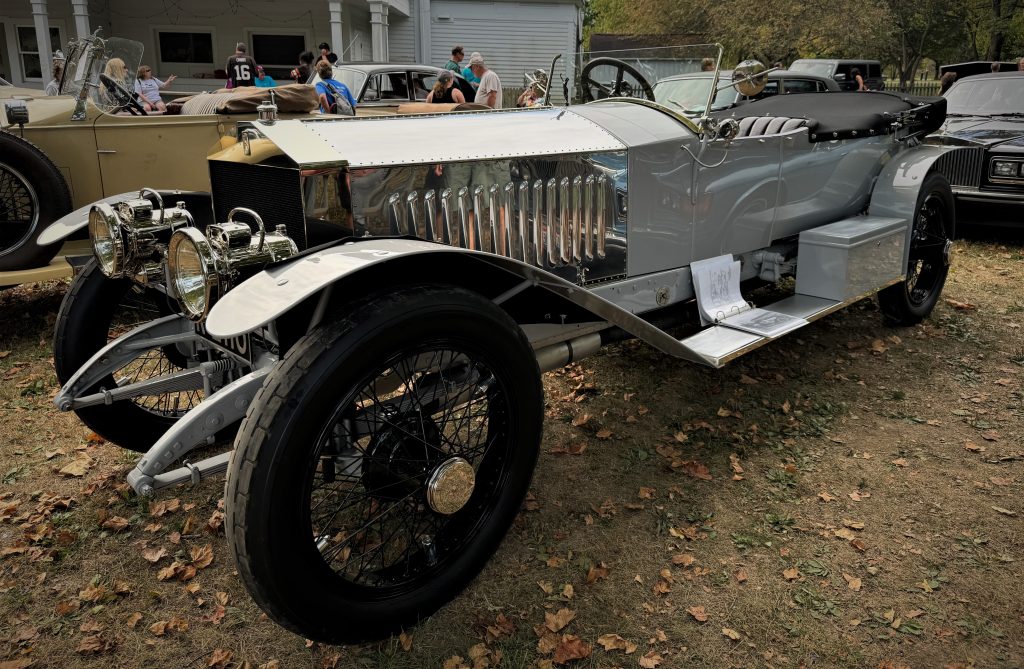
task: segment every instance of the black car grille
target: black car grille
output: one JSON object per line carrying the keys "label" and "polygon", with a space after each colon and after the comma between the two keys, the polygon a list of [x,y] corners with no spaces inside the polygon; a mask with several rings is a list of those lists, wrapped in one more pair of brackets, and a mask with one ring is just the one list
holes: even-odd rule
{"label": "black car grille", "polygon": [[210,174],[216,220],[220,222],[226,221],[229,212],[237,206],[251,209],[261,216],[268,230],[272,230],[278,225],[285,224],[289,236],[294,240],[300,250],[307,248],[307,239],[302,199],[300,173],[298,169],[260,165],[252,165],[210,160]]}
{"label": "black car grille", "polygon": [[937,166],[947,177],[952,186],[958,186],[976,188],[980,187],[983,169],[983,157],[984,149],[980,147],[957,149],[944,154],[940,157]]}

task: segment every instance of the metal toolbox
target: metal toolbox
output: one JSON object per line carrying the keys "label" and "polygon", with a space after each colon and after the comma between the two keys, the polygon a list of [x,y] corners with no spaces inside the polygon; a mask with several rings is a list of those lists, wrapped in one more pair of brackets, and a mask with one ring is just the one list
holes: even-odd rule
{"label": "metal toolbox", "polygon": [[904,250],[906,241],[908,221],[903,219],[866,216],[859,216],[801,232],[799,236],[799,248],[796,293],[839,301],[843,301],[869,293],[904,274]]}

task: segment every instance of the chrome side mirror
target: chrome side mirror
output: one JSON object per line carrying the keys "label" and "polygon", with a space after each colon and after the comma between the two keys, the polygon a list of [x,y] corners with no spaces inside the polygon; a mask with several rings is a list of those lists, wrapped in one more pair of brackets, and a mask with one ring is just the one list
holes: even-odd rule
{"label": "chrome side mirror", "polygon": [[762,63],[756,60],[750,59],[742,62],[736,66],[733,72],[733,87],[742,95],[748,97],[753,97],[761,93],[767,84],[766,69]]}

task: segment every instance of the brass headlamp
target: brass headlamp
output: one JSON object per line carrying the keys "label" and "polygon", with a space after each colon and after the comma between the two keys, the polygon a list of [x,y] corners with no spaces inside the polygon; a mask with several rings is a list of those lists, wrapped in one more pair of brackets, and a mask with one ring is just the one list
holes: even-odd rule
{"label": "brass headlamp", "polygon": [[[164,209],[162,197],[154,189],[142,188],[137,198],[112,204],[100,203],[93,206],[89,216],[89,230],[94,252],[103,274],[111,278],[136,277],[144,281],[161,280],[160,257],[170,235],[176,228],[193,224],[192,216],[180,202],[172,209]],[[147,194],[152,195],[159,205],[155,210],[152,202],[143,196]]]}

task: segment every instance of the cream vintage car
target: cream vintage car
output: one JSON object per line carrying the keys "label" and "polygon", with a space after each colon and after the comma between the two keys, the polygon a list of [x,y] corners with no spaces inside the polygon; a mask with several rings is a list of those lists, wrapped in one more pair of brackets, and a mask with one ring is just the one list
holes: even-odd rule
{"label": "cream vintage car", "polygon": [[[79,207],[87,206],[110,195],[123,200],[126,192],[137,192],[142,185],[172,184],[179,191],[209,191],[210,183],[204,160],[209,153],[235,141],[234,133],[237,121],[256,119],[258,105],[268,96],[265,88],[230,95],[196,95],[182,104],[170,104],[167,114],[145,113],[134,101],[133,82],[144,51],[141,42],[118,38],[103,39],[96,35],[71,44],[59,96],[46,96],[40,91],[10,86],[0,87],[0,242],[0,273],[44,266],[60,251],[61,243],[39,244],[36,239],[47,225]],[[308,85],[291,85],[273,89],[281,118],[310,115],[318,109],[315,91]],[[0,276],[0,285],[15,283]]]}

